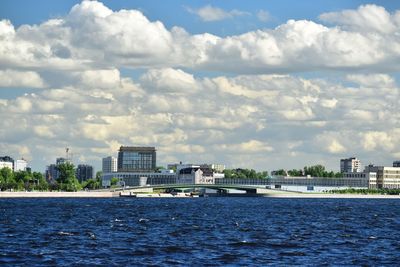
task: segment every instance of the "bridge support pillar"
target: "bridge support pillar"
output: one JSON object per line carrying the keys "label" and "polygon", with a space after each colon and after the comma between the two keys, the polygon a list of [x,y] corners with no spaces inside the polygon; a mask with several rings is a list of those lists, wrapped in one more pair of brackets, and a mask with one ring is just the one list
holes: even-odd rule
{"label": "bridge support pillar", "polygon": [[249,194],[256,194],[257,193],[257,189],[245,189],[246,193]]}

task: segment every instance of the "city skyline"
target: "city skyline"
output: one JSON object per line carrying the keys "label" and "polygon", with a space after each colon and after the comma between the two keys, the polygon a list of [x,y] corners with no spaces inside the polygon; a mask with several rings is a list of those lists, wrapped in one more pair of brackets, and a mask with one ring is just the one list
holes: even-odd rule
{"label": "city skyline", "polygon": [[197,2],[189,1],[170,1],[166,3],[138,1],[134,3],[121,1],[36,1],[28,2],[4,0],[0,4],[0,108],[1,114],[0,147],[2,154],[27,159],[33,170],[41,170],[65,154],[65,148],[70,147],[75,163],[88,163],[100,171],[102,158],[116,155],[119,147],[125,145],[156,147],[160,165],[176,162],[218,162],[230,167],[246,167],[261,170],[279,169],[289,165],[297,169],[316,164],[320,164],[337,171],[339,159],[355,156],[366,164],[387,165],[400,158],[400,143],[396,141],[400,133],[399,45],[400,41],[400,4],[392,1],[328,1],[320,5],[312,1],[284,1],[277,3],[230,1]]}
{"label": "city skyline", "polygon": [[[382,164],[377,164],[374,162],[365,162],[354,156],[346,158],[336,158],[337,164],[336,168],[329,169],[329,167],[325,170],[330,171],[339,172],[343,173],[364,172],[364,169],[370,166],[400,167],[400,160],[394,160],[391,162],[386,162]],[[120,149],[115,154],[104,156],[101,160],[100,167],[93,168],[95,172],[101,172],[106,173],[119,172],[117,166],[118,158],[120,153]],[[44,166],[44,172],[40,169],[31,170],[44,173],[46,174],[49,168],[53,168],[60,163],[69,162],[73,164],[77,168],[80,166],[91,166],[92,168],[98,164],[77,161],[72,159],[71,153],[64,156],[57,157],[54,161]],[[275,168],[259,170],[255,171],[266,171],[270,173],[282,170],[286,171],[295,170],[302,170],[307,167],[318,165],[317,163],[312,163],[308,166],[305,165],[297,168],[290,165],[280,168]],[[174,165],[179,164],[187,165],[194,164],[193,162],[179,161],[181,162],[170,162],[166,164],[156,164],[155,167],[163,167],[167,169]],[[14,160],[13,156],[6,155],[8,156],[0,156],[1,159],[6,158],[6,160],[1,160],[1,163],[8,163],[7,159]],[[231,166],[225,169],[239,169],[243,168],[248,169],[248,166],[240,165],[238,166]],[[155,147],[134,147],[138,149],[155,149]],[[196,164],[210,164],[214,165],[216,163],[206,162],[196,162]],[[222,162],[218,162],[217,166],[223,166],[224,170],[226,165]],[[22,159],[27,167],[31,168],[29,163]],[[343,162],[350,162],[344,164],[351,164],[349,165],[344,165]],[[104,168],[106,168],[107,172],[103,172]],[[114,159],[114,163],[110,162]],[[17,162],[19,159],[15,159]],[[119,171],[123,173],[123,170]]]}

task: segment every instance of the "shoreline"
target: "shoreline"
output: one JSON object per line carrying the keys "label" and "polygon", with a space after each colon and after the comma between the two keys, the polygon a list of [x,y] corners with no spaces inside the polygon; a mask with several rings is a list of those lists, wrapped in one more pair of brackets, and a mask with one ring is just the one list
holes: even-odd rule
{"label": "shoreline", "polygon": [[[400,199],[400,195],[386,195],[364,194],[340,194],[318,193],[306,193],[284,192],[277,193],[269,193],[256,195],[252,196],[241,194],[233,194],[226,196],[226,197],[255,197],[278,198],[312,198],[347,199]],[[23,191],[17,192],[10,192],[6,191],[4,192],[0,192],[0,198],[104,198],[121,197],[119,192],[105,191],[101,192],[97,191],[62,192],[27,192]],[[215,196],[218,197],[225,197],[225,196]],[[156,198],[158,196],[152,196]]]}
{"label": "shoreline", "polygon": [[108,191],[102,192],[95,191],[95,192],[80,191],[78,192],[31,192],[19,191],[17,192],[0,192],[0,198],[104,198],[117,197],[120,195],[115,192]]}
{"label": "shoreline", "polygon": [[283,193],[279,194],[265,195],[265,197],[274,198],[315,198],[324,199],[322,198],[331,199],[400,199],[400,195],[386,195],[364,194],[346,194],[314,193],[292,193],[288,194]]}

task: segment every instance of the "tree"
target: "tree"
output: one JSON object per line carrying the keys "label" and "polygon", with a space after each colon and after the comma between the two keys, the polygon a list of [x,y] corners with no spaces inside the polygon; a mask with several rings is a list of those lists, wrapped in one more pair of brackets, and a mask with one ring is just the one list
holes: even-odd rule
{"label": "tree", "polygon": [[332,171],[326,171],[324,166],[320,165],[313,165],[315,166],[305,167],[304,168],[304,175],[309,175],[313,177],[321,177],[334,178],[334,177],[338,178],[342,177],[342,174],[340,173],[336,173]]}
{"label": "tree", "polygon": [[261,171],[263,172],[258,172],[257,174],[257,178],[260,179],[266,179],[268,176],[268,172],[266,171]]}
{"label": "tree", "polygon": [[286,176],[287,174],[285,170],[284,169],[280,169],[278,170],[272,171],[272,175],[281,176]]}
{"label": "tree", "polygon": [[6,190],[6,182],[5,178],[0,170],[0,191],[2,191]]}
{"label": "tree", "polygon": [[326,174],[325,167],[321,165],[313,165],[315,166],[305,167],[304,168],[304,175],[309,175],[313,177],[326,177]]}
{"label": "tree", "polygon": [[57,165],[57,169],[59,172],[59,176],[57,180],[57,181],[60,185],[60,189],[62,190],[69,191],[77,191],[81,189],[81,186],[75,175],[75,169],[73,164],[68,162]]}
{"label": "tree", "polygon": [[95,177],[97,181],[101,181],[102,177],[102,173],[103,175],[102,171],[97,171],[96,173],[96,177]]}
{"label": "tree", "polygon": [[303,171],[301,170],[291,169],[293,170],[289,170],[288,173],[289,176],[295,176],[295,177],[299,176],[303,176]]}
{"label": "tree", "polygon": [[268,176],[268,172],[266,171],[261,172],[257,172],[253,169],[243,169],[239,168],[237,169],[225,169],[223,172],[225,176],[225,178],[235,179],[238,178],[242,179],[246,178],[257,179],[263,179],[267,177]]}
{"label": "tree", "polygon": [[34,181],[36,185],[35,189],[43,191],[47,191],[49,189],[49,185],[42,173],[38,172],[33,172],[32,176],[33,180]]}
{"label": "tree", "polygon": [[17,183],[14,178],[14,174],[12,170],[9,168],[5,167],[0,170],[0,173],[3,178],[4,184],[4,189],[1,190],[12,189],[16,189],[17,187]]}
{"label": "tree", "polygon": [[226,169],[223,171],[225,178],[234,178],[234,174],[233,170],[229,169]]}
{"label": "tree", "polygon": [[18,172],[14,172],[14,177],[17,184],[17,189],[20,190],[28,190],[33,189],[34,185],[30,183],[32,182],[32,174],[26,171],[16,171]]}
{"label": "tree", "polygon": [[111,177],[110,185],[113,186],[117,185],[118,181],[119,183],[119,178],[113,177],[112,179]]}
{"label": "tree", "polygon": [[99,181],[96,179],[89,179],[84,182],[83,181],[82,187],[86,189],[94,190],[95,189],[99,189],[100,187],[100,181]]}
{"label": "tree", "polygon": [[157,166],[155,170],[155,172],[162,172],[160,171],[165,169],[165,167],[161,166]]}

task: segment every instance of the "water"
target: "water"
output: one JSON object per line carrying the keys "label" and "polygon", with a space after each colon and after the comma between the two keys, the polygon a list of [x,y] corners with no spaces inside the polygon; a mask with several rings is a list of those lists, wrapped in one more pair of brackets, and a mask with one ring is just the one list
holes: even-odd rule
{"label": "water", "polygon": [[400,200],[356,199],[282,199],[260,198],[207,198],[185,199],[135,199],[113,198],[109,199],[0,199],[0,266],[66,266],[73,265],[124,266],[128,265],[171,266],[198,266],[239,265],[243,266],[326,265],[397,265],[400,254]]}

